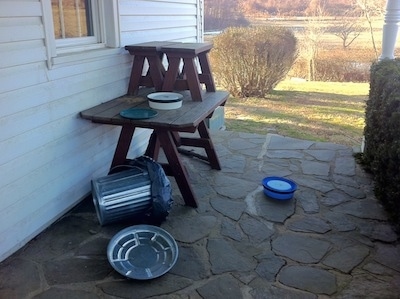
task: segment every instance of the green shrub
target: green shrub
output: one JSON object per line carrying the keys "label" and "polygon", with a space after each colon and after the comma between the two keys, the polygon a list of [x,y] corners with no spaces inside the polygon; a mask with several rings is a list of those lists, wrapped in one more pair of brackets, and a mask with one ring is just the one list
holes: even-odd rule
{"label": "green shrub", "polygon": [[363,158],[363,162],[373,174],[375,182],[375,193],[377,197],[383,204],[396,224],[400,229],[400,60],[386,60],[373,64],[371,68],[370,91],[369,97],[366,108],[366,124],[364,132],[365,136],[366,144]]}
{"label": "green shrub", "polygon": [[291,31],[287,29],[278,27],[231,27],[214,38],[214,44],[213,49],[210,54],[210,58],[216,82],[230,92],[233,96],[242,97],[263,97],[275,87],[286,76],[297,56],[297,40]]}

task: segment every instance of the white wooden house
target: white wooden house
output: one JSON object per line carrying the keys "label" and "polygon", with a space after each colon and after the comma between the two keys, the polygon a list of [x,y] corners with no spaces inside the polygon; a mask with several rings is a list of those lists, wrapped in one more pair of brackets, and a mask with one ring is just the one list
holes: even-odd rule
{"label": "white wooden house", "polygon": [[[203,38],[203,0],[0,0],[0,262],[12,254],[90,193],[90,179],[106,175],[120,129],[114,127],[94,124],[79,117],[80,111],[125,94],[127,90],[132,58],[124,49],[124,45],[155,40],[166,40],[200,42]],[[400,5],[398,0],[388,0],[381,59],[393,59],[400,18]],[[135,134],[131,157],[140,155],[147,144],[149,132],[142,129]],[[70,5],[93,22],[81,22],[81,17],[71,21],[59,17],[62,3],[66,8]],[[62,26],[69,22],[75,23],[77,30],[70,39]],[[85,24],[90,34],[80,36]],[[86,4],[83,12],[79,3]]]}
{"label": "white wooden house", "polygon": [[[201,42],[203,37],[203,0],[4,0],[0,0],[0,262],[20,248],[76,204],[90,192],[90,182],[92,178],[102,176],[107,173],[120,128],[95,124],[79,118],[79,112],[98,104],[126,94],[132,61],[132,57],[124,49],[125,45],[156,40],[168,40],[188,42]],[[134,141],[137,146],[132,148],[131,157],[140,155],[147,144],[149,132],[144,130],[136,132]],[[68,6],[73,7],[77,17],[72,21],[60,15],[60,11],[67,10]],[[64,26],[74,22],[78,29],[70,38]]]}

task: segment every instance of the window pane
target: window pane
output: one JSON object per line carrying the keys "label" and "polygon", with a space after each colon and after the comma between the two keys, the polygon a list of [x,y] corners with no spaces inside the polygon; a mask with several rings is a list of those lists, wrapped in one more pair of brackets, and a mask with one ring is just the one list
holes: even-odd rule
{"label": "window pane", "polygon": [[82,37],[93,36],[93,29],[92,23],[91,0],[51,0],[52,7],[54,26],[55,39],[60,39]]}

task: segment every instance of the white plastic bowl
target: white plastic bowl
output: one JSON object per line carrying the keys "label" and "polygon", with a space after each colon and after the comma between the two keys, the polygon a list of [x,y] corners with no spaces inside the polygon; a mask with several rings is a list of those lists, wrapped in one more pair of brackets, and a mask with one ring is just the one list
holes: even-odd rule
{"label": "white plastic bowl", "polygon": [[168,92],[155,92],[157,93],[152,93],[147,96],[148,100],[149,106],[154,109],[165,110],[177,109],[181,107],[182,105],[182,100],[183,96],[182,95],[178,93]]}

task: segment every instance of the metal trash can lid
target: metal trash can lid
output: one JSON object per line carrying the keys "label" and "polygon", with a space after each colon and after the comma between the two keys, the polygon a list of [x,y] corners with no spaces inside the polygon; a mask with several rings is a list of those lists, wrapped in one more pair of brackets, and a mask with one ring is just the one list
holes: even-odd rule
{"label": "metal trash can lid", "polygon": [[176,263],[178,256],[178,247],[174,238],[166,231],[157,226],[147,225],[136,225],[124,229],[117,233],[109,242],[107,250],[107,256],[110,263],[116,271],[125,276],[132,279],[143,280],[154,279],[168,272]]}

